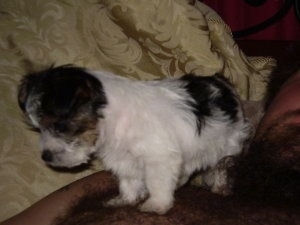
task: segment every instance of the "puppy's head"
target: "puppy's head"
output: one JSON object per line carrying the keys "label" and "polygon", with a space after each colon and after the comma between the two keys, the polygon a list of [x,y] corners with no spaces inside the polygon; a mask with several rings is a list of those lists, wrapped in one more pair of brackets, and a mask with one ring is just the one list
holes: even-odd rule
{"label": "puppy's head", "polygon": [[52,166],[65,167],[73,167],[88,162],[92,154],[95,150],[95,146],[98,136],[98,125],[99,121],[103,116],[101,112],[107,103],[101,82],[83,69],[69,66],[59,66],[61,67],[51,68],[40,72],[27,75],[20,84],[18,97],[19,105],[22,110],[28,118],[31,125],[40,132],[41,136],[42,159],[48,164]]}

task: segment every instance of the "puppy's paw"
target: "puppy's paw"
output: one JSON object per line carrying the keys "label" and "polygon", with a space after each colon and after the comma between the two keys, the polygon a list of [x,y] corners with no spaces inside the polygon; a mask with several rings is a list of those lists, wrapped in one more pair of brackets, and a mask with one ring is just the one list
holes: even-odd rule
{"label": "puppy's paw", "polygon": [[133,201],[129,201],[122,196],[120,195],[118,196],[113,198],[103,203],[103,206],[106,207],[119,207],[127,205],[133,205],[137,202],[136,201],[132,202]]}
{"label": "puppy's paw", "polygon": [[171,202],[163,202],[159,201],[149,198],[147,201],[140,205],[139,210],[142,212],[155,213],[160,215],[164,215],[171,207],[172,209],[173,203]]}

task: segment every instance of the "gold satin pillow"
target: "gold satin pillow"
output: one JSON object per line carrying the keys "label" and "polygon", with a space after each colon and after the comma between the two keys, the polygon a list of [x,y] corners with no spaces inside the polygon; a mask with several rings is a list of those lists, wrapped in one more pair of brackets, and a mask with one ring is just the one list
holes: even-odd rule
{"label": "gold satin pillow", "polygon": [[100,163],[95,165],[93,169],[74,174],[56,172],[46,167],[40,159],[39,147],[37,135],[28,130],[22,119],[21,113],[17,105],[17,86],[21,78],[28,70],[28,65],[33,63],[35,67],[44,67],[53,64],[59,65],[71,63],[77,65],[99,70],[106,70],[136,79],[152,79],[175,76],[179,76],[186,73],[194,73],[205,76],[209,76],[215,73],[222,73],[232,81],[243,99],[254,100],[260,100],[265,92],[265,81],[274,65],[274,61],[269,58],[247,58],[240,50],[232,38],[230,30],[216,13],[198,1],[194,6],[183,0],[166,0],[162,1],[148,0],[127,1],[123,0],[48,0],[0,0],[0,88],[1,92],[0,109],[0,203],[5,206],[0,209],[0,221],[19,212],[40,198],[68,183],[102,168]]}

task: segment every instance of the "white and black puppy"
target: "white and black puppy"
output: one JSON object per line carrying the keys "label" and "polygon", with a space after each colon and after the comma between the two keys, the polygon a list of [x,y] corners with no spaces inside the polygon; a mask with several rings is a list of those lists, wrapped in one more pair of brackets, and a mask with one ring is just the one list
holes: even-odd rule
{"label": "white and black puppy", "polygon": [[173,196],[176,188],[186,183],[193,172],[207,170],[209,175],[208,182],[212,189],[217,192],[224,184],[224,175],[214,168],[223,157],[239,154],[243,147],[244,140],[248,137],[249,127],[244,117],[239,99],[230,84],[222,76],[203,77],[192,75],[186,75],[178,79],[173,78],[151,81],[137,81],[102,72],[91,71],[81,68],[69,66],[61,66],[25,76],[19,88],[19,104],[21,108],[28,117],[32,125],[40,131],[41,139],[42,159],[48,164],[56,167],[73,167],[87,162],[95,156],[103,160],[104,166],[118,176],[120,195],[107,202],[107,205],[116,206],[129,204],[133,205],[142,200],[147,199],[140,207],[140,211],[153,212],[164,214],[173,206]]}

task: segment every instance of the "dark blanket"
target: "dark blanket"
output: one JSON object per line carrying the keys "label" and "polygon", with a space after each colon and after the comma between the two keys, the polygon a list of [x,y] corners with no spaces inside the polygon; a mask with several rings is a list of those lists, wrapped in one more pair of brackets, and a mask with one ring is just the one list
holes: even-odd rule
{"label": "dark blanket", "polygon": [[117,186],[115,180],[109,175],[104,175],[103,183],[104,188],[100,191],[96,192],[87,189],[87,194],[72,206],[68,213],[57,220],[55,225],[73,225],[77,224],[84,225],[132,225],[139,224],[148,225],[152,224],[177,225],[177,224],[196,225],[202,224],[209,225],[259,225],[263,224],[272,225],[289,225],[300,224],[300,208],[299,206],[276,203],[267,203],[255,200],[251,201],[246,201],[233,196],[229,197],[225,197],[219,196],[198,187],[188,186],[182,188],[176,192],[175,199],[175,206],[164,216],[160,216],[153,214],[142,213],[138,211],[136,207],[105,208],[101,205],[103,201],[117,194]]}

